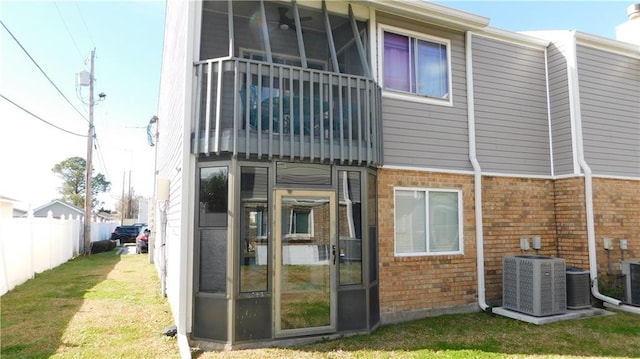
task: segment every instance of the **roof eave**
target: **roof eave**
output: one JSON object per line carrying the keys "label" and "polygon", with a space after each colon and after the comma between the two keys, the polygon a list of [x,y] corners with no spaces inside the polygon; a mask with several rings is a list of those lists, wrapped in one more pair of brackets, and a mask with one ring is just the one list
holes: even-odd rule
{"label": "roof eave", "polygon": [[640,58],[640,45],[637,45],[607,38],[599,36],[578,31],[575,31],[577,43],[586,46],[602,49],[611,52],[629,56],[636,58]]}
{"label": "roof eave", "polygon": [[463,31],[484,29],[489,23],[489,18],[477,15],[421,0],[363,0],[362,2],[375,9],[419,20],[446,27]]}
{"label": "roof eave", "polygon": [[596,35],[573,30],[555,30],[551,31],[533,31],[521,32],[524,34],[545,39],[552,42],[558,41],[562,41],[569,36],[575,37],[575,40],[577,44],[594,48],[635,58],[640,58],[640,46],[629,43],[608,38]]}

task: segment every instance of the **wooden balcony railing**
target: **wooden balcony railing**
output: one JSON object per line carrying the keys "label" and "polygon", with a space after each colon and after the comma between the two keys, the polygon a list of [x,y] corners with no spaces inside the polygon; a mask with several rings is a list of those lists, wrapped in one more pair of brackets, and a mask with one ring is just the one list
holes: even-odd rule
{"label": "wooden balcony railing", "polygon": [[196,81],[195,96],[195,116],[193,126],[193,153],[215,154],[226,153],[272,159],[273,157],[313,161],[370,164],[378,164],[382,161],[381,138],[381,90],[374,81],[363,77],[238,58],[224,58],[203,61],[195,64]]}

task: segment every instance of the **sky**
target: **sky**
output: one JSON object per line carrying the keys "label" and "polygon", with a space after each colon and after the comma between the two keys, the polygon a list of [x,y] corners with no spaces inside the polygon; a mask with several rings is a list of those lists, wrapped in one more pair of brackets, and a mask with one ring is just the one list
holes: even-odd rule
{"label": "sky", "polygon": [[[4,28],[0,26],[0,94],[46,121],[73,133],[86,135],[88,128],[88,87],[76,87],[76,73],[89,69],[90,52],[95,48],[95,94],[103,93],[107,96],[93,108],[97,142],[93,152],[94,173],[103,173],[111,183],[111,191],[99,197],[105,208],[115,209],[115,203],[131,185],[136,194],[148,197],[152,196],[154,149],[147,143],[146,126],[157,111],[163,41],[165,6],[164,1],[153,0],[139,1],[72,0],[48,1],[0,0],[0,19],[65,97],[60,94]],[[86,157],[87,139],[55,128],[31,116],[0,96],[0,195],[17,200],[16,208],[27,209],[37,207],[59,197],[60,180],[50,169],[56,164],[72,156]],[[614,39],[616,26],[626,21],[626,8],[634,1],[528,1],[436,1],[443,5],[490,18],[490,26],[512,31],[551,30],[576,30]]]}
{"label": "sky", "polygon": [[107,96],[94,107],[94,122],[97,140],[93,152],[94,174],[103,173],[111,183],[112,192],[98,197],[108,208],[115,209],[115,203],[122,195],[124,176],[126,193],[129,186],[129,170],[134,193],[147,197],[152,196],[154,149],[147,143],[146,126],[157,111],[165,12],[164,2],[158,1],[116,2],[112,1],[2,1],[0,3],[0,19],[71,103],[73,108],[48,80],[4,28],[0,26],[0,94],[45,120],[74,133],[85,135],[81,137],[58,130],[27,114],[0,97],[0,195],[20,201],[14,207],[24,209],[34,208],[60,197],[58,190],[62,182],[51,170],[55,164],[75,155],[86,159],[87,145],[89,87],[76,87],[76,73],[90,70],[90,53],[95,47],[95,99],[101,92]]}

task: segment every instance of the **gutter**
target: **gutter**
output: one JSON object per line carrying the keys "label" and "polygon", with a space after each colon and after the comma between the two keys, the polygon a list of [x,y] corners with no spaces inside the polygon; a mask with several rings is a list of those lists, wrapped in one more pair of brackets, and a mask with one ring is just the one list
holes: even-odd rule
{"label": "gutter", "polygon": [[589,263],[591,282],[591,292],[593,296],[613,308],[632,313],[640,314],[640,307],[636,307],[624,304],[619,300],[605,295],[599,292],[598,283],[598,270],[595,231],[593,203],[593,182],[592,171],[585,159],[584,151],[581,112],[580,105],[579,86],[577,70],[576,41],[576,31],[570,32],[571,47],[567,57],[568,65],[568,69],[570,108],[576,125],[576,136],[577,162],[584,173],[585,183],[585,200],[587,227],[588,251]]}
{"label": "gutter", "polygon": [[468,126],[469,148],[469,158],[474,170],[475,221],[476,225],[476,240],[477,282],[478,305],[484,311],[491,311],[491,307],[486,302],[486,297],[484,259],[483,228],[482,201],[482,173],[480,165],[476,155],[475,119],[473,81],[472,50],[472,32],[468,30],[465,34],[465,51],[466,73],[467,99]]}

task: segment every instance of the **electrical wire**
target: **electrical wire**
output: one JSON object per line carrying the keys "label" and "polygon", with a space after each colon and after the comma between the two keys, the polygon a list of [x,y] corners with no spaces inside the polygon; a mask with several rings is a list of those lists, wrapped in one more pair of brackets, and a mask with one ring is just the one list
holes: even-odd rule
{"label": "electrical wire", "polygon": [[58,126],[52,123],[47,121],[31,112],[13,101],[9,99],[5,96],[1,94],[0,93],[0,97],[4,98],[4,99],[25,112],[39,120],[57,129],[70,134],[77,136],[84,137],[88,137],[87,135],[81,134],[76,133],[65,129]]}
{"label": "electrical wire", "polygon": [[[112,180],[106,165],[106,163],[104,163],[104,159],[100,151],[99,154],[98,159],[103,169],[107,180],[110,181]],[[100,148],[99,145],[98,148]]]}
{"label": "electrical wire", "polygon": [[81,87],[80,86],[76,86],[76,95],[82,104],[84,109],[87,110],[88,110],[89,103],[87,101],[86,103],[84,98],[82,98],[81,89]]}
{"label": "electrical wire", "polygon": [[42,73],[58,92],[76,111],[85,121],[89,122],[85,115],[80,112],[62,92],[46,73],[29,53],[22,45],[19,41],[7,27],[1,19],[0,23],[25,53]]}
{"label": "electrical wire", "polygon": [[96,134],[95,136],[94,134],[94,142],[97,154],[98,160],[104,170],[107,179],[110,178],[109,172],[107,168],[106,163],[104,160],[104,156],[103,156],[101,147]]}
{"label": "electrical wire", "polygon": [[54,4],[62,22],[72,42],[78,53],[78,54],[83,61],[85,60],[75,40],[75,39],[70,31],[64,18],[58,6],[57,2],[54,1]]}
{"label": "electrical wire", "polygon": [[78,1],[74,1],[74,3],[82,21],[84,25],[86,31],[89,36],[89,40],[90,40],[94,48],[96,47],[91,34],[87,25],[84,19],[84,17],[78,5]]}

